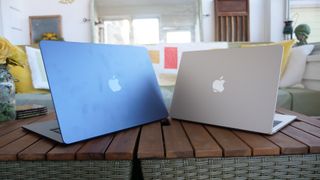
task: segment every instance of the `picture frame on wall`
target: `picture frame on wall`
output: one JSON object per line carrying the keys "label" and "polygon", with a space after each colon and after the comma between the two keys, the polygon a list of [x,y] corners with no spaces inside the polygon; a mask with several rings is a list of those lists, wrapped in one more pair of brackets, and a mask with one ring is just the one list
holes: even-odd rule
{"label": "picture frame on wall", "polygon": [[30,16],[29,18],[30,38],[30,44],[39,43],[39,41],[43,39],[43,35],[46,33],[51,33],[48,35],[55,35],[58,39],[62,39],[62,31],[61,22],[62,20],[61,15],[52,15],[48,16]]}

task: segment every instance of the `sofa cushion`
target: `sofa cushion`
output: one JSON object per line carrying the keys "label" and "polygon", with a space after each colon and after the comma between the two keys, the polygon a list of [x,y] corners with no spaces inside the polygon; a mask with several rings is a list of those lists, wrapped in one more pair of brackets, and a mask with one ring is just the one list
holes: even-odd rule
{"label": "sofa cushion", "polygon": [[161,88],[160,88],[162,93],[165,104],[168,110],[170,110],[170,108],[172,100],[174,90],[174,86],[161,86]]}
{"label": "sofa cushion", "polygon": [[320,116],[320,91],[316,91],[307,89],[293,88],[288,88],[284,90],[291,94],[292,100],[292,108],[291,110],[304,114],[311,116]]}
{"label": "sofa cushion", "polygon": [[314,45],[302,45],[304,46],[300,46],[292,48],[292,51],[289,57],[287,67],[281,79],[280,83],[280,87],[290,87],[301,83],[305,71],[307,56],[310,54],[314,47]]}
{"label": "sofa cushion", "polygon": [[286,109],[290,109],[289,110],[293,107],[291,107],[292,103],[292,98],[290,93],[284,89],[280,89],[278,90],[277,103],[277,107],[282,107]]}
{"label": "sofa cushion", "polygon": [[31,71],[32,81],[33,87],[36,89],[45,89],[49,90],[48,80],[47,79],[43,61],[40,49],[36,48],[28,47],[27,45],[26,49],[29,65]]}
{"label": "sofa cushion", "polygon": [[[10,72],[14,77],[14,78],[18,80],[19,81],[15,82],[16,88],[16,92],[19,93],[48,93],[48,91],[46,90],[38,90],[34,88],[33,89],[31,74],[30,68],[27,59],[26,54],[23,60],[24,68],[17,66],[11,66],[10,68]],[[23,47],[21,48],[25,50],[25,48]]]}

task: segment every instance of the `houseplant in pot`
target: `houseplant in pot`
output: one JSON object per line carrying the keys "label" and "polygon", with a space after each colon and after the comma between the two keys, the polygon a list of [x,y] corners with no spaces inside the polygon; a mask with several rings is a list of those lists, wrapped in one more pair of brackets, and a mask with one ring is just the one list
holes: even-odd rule
{"label": "houseplant in pot", "polygon": [[16,46],[12,45],[9,41],[2,37],[0,37],[0,122],[3,121],[10,120],[14,120],[16,116],[15,99],[15,88],[14,79],[12,75],[10,74],[9,69],[10,66],[19,66],[23,67],[23,64],[21,63],[26,57],[26,55],[23,50],[22,50]]}

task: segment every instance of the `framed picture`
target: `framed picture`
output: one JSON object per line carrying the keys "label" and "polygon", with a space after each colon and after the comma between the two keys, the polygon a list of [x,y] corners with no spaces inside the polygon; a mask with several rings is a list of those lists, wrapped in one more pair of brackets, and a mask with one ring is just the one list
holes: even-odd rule
{"label": "framed picture", "polygon": [[61,17],[60,15],[53,15],[51,16],[31,16],[29,17],[30,35],[30,43],[33,44],[33,43],[37,43],[41,40],[44,33],[54,33],[57,37],[62,38]]}

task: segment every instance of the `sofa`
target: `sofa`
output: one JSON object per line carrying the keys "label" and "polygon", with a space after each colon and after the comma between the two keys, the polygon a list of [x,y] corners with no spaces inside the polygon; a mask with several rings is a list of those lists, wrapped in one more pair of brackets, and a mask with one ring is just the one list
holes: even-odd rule
{"label": "sofa", "polygon": [[[305,114],[309,116],[320,116],[320,63],[320,59],[317,57],[320,57],[320,43],[314,43],[315,46],[312,52],[308,57],[304,78],[302,82],[304,88],[300,87],[280,88],[278,92],[277,107],[281,107],[298,112]],[[31,104],[39,104],[47,106],[49,111],[54,111],[54,107],[52,101],[50,93],[38,94],[27,94],[23,93],[21,94],[17,93],[16,96],[16,105]],[[176,75],[172,74],[158,74],[158,79],[165,103],[168,109],[170,108],[171,101],[174,89],[175,79],[176,81]],[[229,45],[231,49],[237,46],[233,43]]]}

